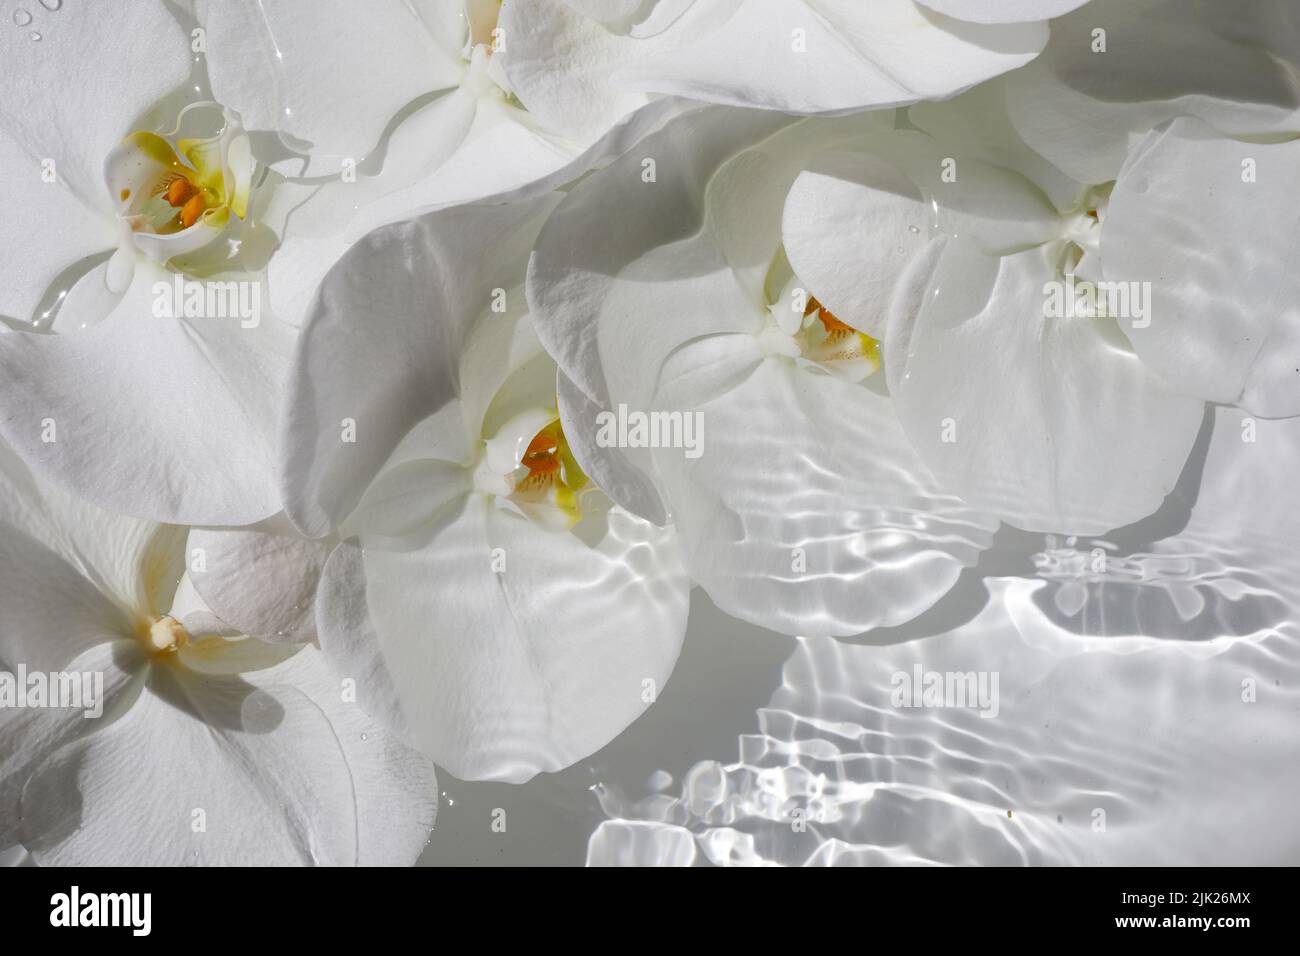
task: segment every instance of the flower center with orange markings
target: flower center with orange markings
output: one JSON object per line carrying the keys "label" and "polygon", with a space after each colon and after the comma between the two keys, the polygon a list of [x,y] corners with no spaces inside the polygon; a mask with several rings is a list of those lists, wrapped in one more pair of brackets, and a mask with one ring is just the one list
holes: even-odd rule
{"label": "flower center with orange markings", "polygon": [[138,249],[160,261],[193,252],[216,239],[231,222],[247,218],[254,165],[249,140],[237,117],[214,103],[202,102],[186,107],[179,115],[176,129],[165,135],[143,130],[130,133],[105,160],[105,176],[110,193],[116,201],[118,218],[126,224]]}
{"label": "flower center with orange markings", "polygon": [[880,346],[877,340],[842,321],[814,297],[810,295],[804,313],[804,320],[795,338],[804,357],[821,364],[847,371],[852,370],[854,378],[864,378],[880,367]]}
{"label": "flower center with orange markings", "polygon": [[580,496],[589,483],[588,478],[572,456],[558,417],[543,428],[531,439],[520,460],[514,479],[514,489],[508,498],[527,513],[540,506],[555,509],[564,517],[561,522],[566,528],[574,526],[581,517]]}

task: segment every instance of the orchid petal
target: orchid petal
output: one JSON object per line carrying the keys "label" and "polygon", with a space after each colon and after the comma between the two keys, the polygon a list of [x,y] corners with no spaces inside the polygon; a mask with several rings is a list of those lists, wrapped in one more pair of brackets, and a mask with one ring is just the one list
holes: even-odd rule
{"label": "orchid petal", "polygon": [[[688,590],[671,546],[671,535],[618,511],[608,512],[600,538],[590,545],[574,534],[544,531],[518,515],[497,509],[482,495],[469,495],[459,515],[432,528],[425,547],[399,553],[342,544],[325,569],[319,636],[339,675],[357,679],[361,705],[377,707],[371,714],[397,723],[409,741],[459,778],[523,781],[540,772],[558,770],[599,749],[632,722],[648,705],[647,687],[662,687],[678,655],[685,624]],[[364,607],[373,630],[347,626]],[[493,571],[493,548],[505,556],[505,571]]]}
{"label": "orchid petal", "polygon": [[1020,23],[1051,19],[1068,13],[1084,5],[1089,0],[916,0],[921,4],[941,14],[971,22],[992,24],[1001,23]]}
{"label": "orchid petal", "polygon": [[[383,0],[358,9],[355,4],[330,0],[313,4],[308,12],[290,0],[260,0],[256,3],[203,2],[198,5],[199,19],[207,33],[207,63],[214,98],[240,113],[248,129],[279,132],[289,147],[308,156],[310,174],[337,173],[346,159],[358,162],[375,148],[383,131],[398,111],[421,95],[458,84],[465,69],[460,55],[466,28],[457,15],[460,4],[446,0],[424,5],[423,17],[407,4]],[[365,51],[382,51],[382,56],[365,55]]]}
{"label": "orchid petal", "polygon": [[[25,824],[22,808],[23,790],[35,769],[51,754],[112,722],[136,700],[143,685],[142,657],[132,646],[120,643],[98,643],[74,658],[54,664],[48,656],[41,661],[20,659],[16,662],[7,657],[5,649],[0,644],[0,660],[7,668],[16,669],[19,663],[28,666],[28,672],[57,670],[81,680],[83,696],[88,688],[94,702],[83,697],[83,708],[0,707],[0,842],[6,845],[22,841]],[[97,692],[95,686],[95,675],[103,675]],[[90,675],[92,683],[86,688],[86,675]],[[65,793],[60,799],[67,803],[68,797]]]}
{"label": "orchid petal", "polygon": [[[33,9],[30,28],[0,30],[0,59],[7,65],[0,75],[0,142],[8,136],[32,165],[31,191],[54,185],[40,182],[41,160],[48,159],[60,185],[98,215],[111,217],[117,197],[109,197],[103,178],[103,162],[120,140],[135,129],[150,125],[139,122],[168,94],[185,83],[190,71],[190,42],[164,0],[143,0],[122,7],[75,0],[67,0],[56,12]],[[6,171],[11,156],[4,155]]]}
{"label": "orchid petal", "polygon": [[[786,360],[768,358],[723,337],[689,345],[670,364],[656,404],[700,415],[704,441],[695,456],[671,447],[656,452],[656,463],[672,506],[689,572],[722,610],[743,620],[786,633],[848,635],[909,620],[933,605],[991,542],[996,522],[942,493],[907,443],[887,398],[870,389]],[[688,353],[707,347],[711,355],[703,362]],[[721,358],[739,348],[731,370]]]}
{"label": "orchid petal", "polygon": [[282,482],[286,513],[301,530],[314,537],[326,534],[352,510],[406,432],[457,396],[459,380],[456,358],[472,323],[489,312],[495,289],[516,286],[535,235],[557,198],[547,195],[537,200],[506,206],[461,206],[376,230],[357,243],[327,275],[318,292],[295,353],[283,430]]}
{"label": "orchid petal", "polygon": [[0,125],[0,167],[6,171],[0,182],[0,195],[6,214],[0,218],[0,255],[6,263],[6,280],[0,288],[0,316],[16,320],[16,326],[39,321],[38,308],[48,295],[62,290],[51,288],[66,270],[74,270],[86,257],[111,249],[119,235],[110,218],[87,206],[62,179],[43,183],[41,159],[30,154]]}
{"label": "orchid petal", "polygon": [[1052,24],[1052,42],[1037,61],[1006,79],[1007,102],[1015,127],[1030,146],[1078,181],[1096,186],[1115,179],[1129,150],[1151,129],[1176,116],[1193,114],[1227,135],[1300,130],[1300,104],[1295,67],[1275,54],[1293,57],[1300,48],[1300,28],[1289,0],[1245,0],[1229,7],[1215,1],[1095,0]]}
{"label": "orchid petal", "polygon": [[743,0],[729,20],[717,30],[693,31],[691,39],[677,48],[636,61],[612,74],[612,82],[629,88],[686,96],[726,105],[760,107],[798,113],[836,112],[906,104],[923,99],[948,96],[1031,61],[1048,39],[1045,23],[986,25],[966,22],[921,9],[910,0],[877,0],[869,5],[852,0]]}
{"label": "orchid petal", "polygon": [[910,442],[942,484],[972,505],[1026,530],[1097,535],[1154,513],[1179,477],[1203,418],[1203,404],[1172,393],[1130,350],[1114,320],[1087,316],[1049,317],[1048,283],[1061,280],[1047,247],[999,258],[990,257],[961,242],[947,245],[921,309],[896,312],[887,333],[885,367],[894,404]]}
{"label": "orchid petal", "polygon": [[1058,216],[1032,184],[1010,171],[975,160],[954,159],[960,172],[954,182],[944,182],[940,176],[942,155],[926,137],[902,133],[882,148],[883,155],[832,153],[823,156],[795,182],[786,201],[783,230],[786,251],[796,276],[809,287],[807,291],[846,323],[877,338],[883,337],[888,306],[898,274],[936,234],[963,235],[990,252],[1000,252],[1053,239],[1059,228]]}
{"label": "orchid petal", "polygon": [[[153,667],[147,686],[128,711],[103,730],[60,747],[35,770],[23,793],[22,841],[41,865],[150,864],[195,865],[412,863],[433,823],[435,801],[432,769],[411,752],[388,744],[378,729],[368,756],[356,759],[366,748],[355,728],[348,734],[349,710],[326,675],[319,652],[306,647],[280,666],[243,677],[203,676],[167,667]],[[202,811],[203,827],[195,826],[196,810]]]}
{"label": "orchid petal", "polygon": [[[4,549],[11,568],[5,577],[17,591],[5,604],[5,610],[15,614],[26,608],[39,615],[42,607],[98,607],[105,611],[94,620],[126,624],[114,634],[128,634],[135,625],[131,612],[143,610],[160,614],[166,612],[185,567],[179,553],[185,530],[103,511],[47,482],[39,481],[6,445],[0,441],[0,522],[10,534],[25,535],[26,545],[11,544]],[[33,643],[27,644],[29,655],[60,646],[61,637],[98,632],[88,617],[86,627],[47,628],[46,624],[26,632],[15,625],[5,629],[15,641],[26,635]],[[63,602],[46,594],[34,566],[45,567],[51,582],[64,581],[71,588],[73,574],[93,583],[100,597],[65,598]],[[42,558],[23,558],[27,547],[38,548]],[[72,644],[73,651],[84,649],[85,645]]]}
{"label": "orchid petal", "polygon": [[179,523],[241,524],[258,520],[279,510],[273,475],[270,441],[287,347],[282,330],[270,321],[247,329],[239,318],[188,319],[157,316],[158,286],[171,287],[173,276],[142,260],[121,303],[108,318],[86,330],[67,335],[16,333],[0,336],[0,392],[8,415],[0,424],[0,430],[34,470],[99,505],[138,516]]}
{"label": "orchid petal", "polygon": [[304,539],[289,527],[276,526],[272,529],[195,529],[190,532],[186,549],[190,559],[190,579],[208,607],[222,620],[240,632],[267,641],[305,642],[315,638],[315,595],[321,571],[335,542]]}
{"label": "orchid petal", "polygon": [[1213,402],[1236,404],[1265,418],[1300,415],[1300,224],[1291,201],[1300,189],[1300,141],[1273,145],[1225,140],[1204,123],[1185,117],[1150,135],[1130,157],[1113,192],[1102,235],[1105,279],[1148,285],[1152,291],[1149,315],[1122,325],[1142,361],[1177,391]]}

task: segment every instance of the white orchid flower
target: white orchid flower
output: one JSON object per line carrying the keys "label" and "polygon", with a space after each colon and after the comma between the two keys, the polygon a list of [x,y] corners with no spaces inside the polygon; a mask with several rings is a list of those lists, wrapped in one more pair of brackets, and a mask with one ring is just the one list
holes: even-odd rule
{"label": "white orchid flower", "polygon": [[501,0],[375,0],[361,9],[351,0],[317,0],[307,12],[296,0],[190,0],[188,5],[203,41],[205,63],[214,97],[241,113],[248,128],[259,132],[258,157],[289,179],[276,187],[268,215],[286,227],[268,269],[269,297],[278,317],[299,326],[316,285],[352,242],[377,226],[438,207],[511,192],[550,176],[557,186],[591,163],[585,151],[613,154],[657,126],[673,109],[668,103],[632,116],[612,111],[598,128],[579,130],[571,121],[542,121],[513,92],[502,66],[510,45],[500,26]]}
{"label": "white orchid flower", "polygon": [[[292,0],[190,1],[204,35],[205,59],[214,97],[241,113],[250,129],[278,134],[263,143],[259,157],[284,173],[315,178],[310,188],[278,190],[275,213],[290,216],[291,232],[270,264],[268,280],[275,311],[296,326],[312,289],[353,240],[374,227],[418,211],[506,192],[556,172],[622,124],[632,124],[638,138],[656,127],[657,119],[637,112],[666,93],[753,106],[813,112],[854,109],[950,94],[1031,60],[1047,39],[1046,20],[1084,0],[1044,0],[1035,4],[986,2],[954,19],[948,11],[897,0],[866,5],[747,0],[566,5],[562,0],[375,0],[362,12],[348,0],[319,0],[307,14]],[[670,62],[669,48],[689,66]],[[621,74],[646,70],[650,79]],[[797,42],[791,31],[812,34]]]}
{"label": "white orchid flower", "polygon": [[[501,0],[378,0],[362,9],[347,0],[323,0],[306,9],[291,0],[193,1],[192,8],[205,34],[208,69],[214,95],[246,116],[249,128],[278,133],[278,165],[302,175],[337,175],[342,167],[363,164],[386,142],[382,166],[388,192],[451,163],[440,181],[441,201],[469,198],[502,190],[531,181],[567,162],[588,144],[567,136],[563,125],[549,128],[534,120],[513,96],[500,64],[508,45],[497,25]],[[380,170],[362,168],[362,177]]]}
{"label": "white orchid flower", "polygon": [[[799,177],[786,202],[783,229],[789,259],[837,316],[882,337],[890,396],[910,442],[944,486],[972,505],[1029,530],[1095,535],[1137,520],[1156,510],[1177,481],[1203,419],[1202,402],[1176,393],[1129,349],[1115,317],[1105,313],[1106,305],[1075,311],[1074,281],[1102,279],[1101,238],[1108,219],[1109,185],[1075,183],[1028,150],[1011,131],[995,83],[945,104],[913,107],[913,123],[947,137],[950,119],[966,147],[912,128],[882,136],[864,153],[829,154]],[[1053,288],[1062,314],[1051,312]],[[973,136],[961,124],[981,128]]]}
{"label": "white orchid flower", "polygon": [[[0,31],[0,47],[7,65],[0,83],[0,189],[5,201],[0,243],[7,266],[0,311],[10,332],[0,337],[0,432],[41,475],[111,509],[167,521],[240,524],[261,519],[278,511],[270,435],[289,346],[287,330],[260,315],[260,287],[239,251],[254,229],[251,143],[236,114],[212,103],[190,101],[190,42],[162,0],[143,0],[124,9],[72,0],[55,8],[31,11],[29,28]],[[220,279],[199,287],[189,276]]]}
{"label": "white orchid flower", "polygon": [[[1151,323],[1126,330],[1135,352],[1176,390],[1213,402],[1235,404],[1265,418],[1300,415],[1300,307],[1296,306],[1300,265],[1294,245],[1280,239],[1294,232],[1293,197],[1300,182],[1300,93],[1300,25],[1288,0],[1250,0],[1232,5],[1142,0],[1133,3],[1105,1],[1057,22],[1042,61],[1008,79],[1007,102],[1013,124],[1024,141],[1073,176],[1087,182],[1116,182],[1105,227],[1106,279],[1153,284]],[[1259,237],[1280,237],[1262,253]]]}
{"label": "white orchid flower", "polygon": [[509,44],[503,70],[517,96],[541,119],[592,134],[609,122],[610,115],[630,112],[657,95],[672,94],[706,102],[811,114],[903,105],[923,99],[946,97],[1033,60],[1048,39],[1047,20],[1081,6],[1086,0],[811,0],[506,0],[499,24]]}
{"label": "white orchid flower", "polygon": [[457,777],[518,781],[568,765],[608,743],[647,707],[669,676],[684,636],[688,589],[671,533],[609,504],[573,460],[556,408],[555,366],[539,346],[526,313],[522,283],[533,238],[559,197],[549,194],[509,204],[454,207],[377,230],[357,243],[325,278],[296,352],[285,430],[284,490],[287,514],[307,535],[343,537],[324,567],[316,603],[317,637],[339,676],[357,680],[361,704]]}
{"label": "white orchid flower", "polygon": [[[1203,419],[1202,399],[1239,403],[1260,414],[1291,414],[1300,382],[1300,316],[1283,293],[1294,273],[1285,251],[1261,263],[1253,254],[1252,230],[1290,231],[1285,194],[1294,186],[1293,145],[1230,140],[1214,133],[1200,116],[1272,137],[1296,120],[1293,70],[1264,49],[1238,43],[1269,26],[1268,4],[1254,5],[1254,18],[1223,23],[1163,4],[1099,5],[1060,21],[1044,62],[945,103],[913,106],[909,118],[929,134],[905,131],[872,163],[847,156],[801,176],[786,207],[785,236],[790,258],[841,317],[869,329],[901,272],[912,287],[883,330],[890,390],[909,439],[942,482],[972,504],[1027,529],[1097,535],[1155,512],[1177,480]],[[1235,64],[1229,72],[1150,71],[1149,55],[1166,28],[1174,29],[1181,64],[1190,48],[1221,53]],[[1095,305],[1075,302],[1076,278],[1101,291]],[[1254,156],[1267,172],[1264,185],[1245,179]],[[1232,102],[1244,83],[1260,101],[1255,107]],[[1143,124],[1162,123],[1184,112],[1193,113],[1149,133]],[[1090,52],[1103,36],[1115,44],[1105,52]],[[1243,62],[1257,66],[1245,81]]]}
{"label": "white orchid flower", "polygon": [[[188,585],[186,529],[114,516],[39,483],[6,447],[0,446],[0,671],[0,846],[23,845],[41,865],[161,865],[410,864],[424,847],[437,808],[433,766],[374,725],[341,691],[316,648],[268,644],[233,632],[205,608]],[[54,673],[80,681],[84,694],[75,709],[56,707]],[[31,689],[37,674],[49,685],[39,707],[33,691],[16,698],[20,675]]]}
{"label": "white orchid flower", "polygon": [[[821,152],[886,133],[893,114],[803,122],[770,113],[713,107],[674,121],[628,156],[576,185],[539,236],[529,273],[528,296],[540,337],[561,368],[560,409],[566,434],[586,472],[623,506],[656,522],[674,521],[691,575],[728,614],[785,632],[844,635],[907,621],[931,606],[990,542],[996,523],[941,492],[908,445],[880,380],[876,340],[819,304],[820,290],[785,262],[780,224],[786,193],[802,168]],[[669,442],[614,439],[603,427],[619,412],[696,416],[704,431],[698,454]],[[654,160],[654,180],[646,176],[645,160]]]}

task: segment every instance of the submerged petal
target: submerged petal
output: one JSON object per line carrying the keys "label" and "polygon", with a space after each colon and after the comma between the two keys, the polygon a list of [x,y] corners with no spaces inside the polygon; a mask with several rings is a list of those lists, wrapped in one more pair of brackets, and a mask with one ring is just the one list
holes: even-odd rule
{"label": "submerged petal", "polygon": [[[753,355],[749,374],[727,389],[704,381],[726,366],[717,357],[697,364],[688,353],[704,345],[686,347],[671,367],[693,365],[692,372],[670,379],[656,405],[698,414],[703,440],[698,452],[669,447],[656,451],[655,462],[673,507],[689,572],[722,610],[743,620],[786,633],[848,635],[908,621],[933,605],[990,543],[997,522],[941,491],[909,446],[887,397],[867,387],[784,360]],[[693,396],[711,393],[717,396],[699,403]]]}
{"label": "submerged petal", "polygon": [[1105,278],[1151,290],[1148,313],[1121,324],[1140,357],[1176,391],[1215,402],[1236,404],[1257,415],[1277,417],[1300,415],[1300,224],[1293,202],[1300,189],[1300,141],[1272,145],[1224,139],[1204,123],[1185,117],[1150,135],[1131,155],[1113,192],[1102,236]]}
{"label": "submerged petal", "polygon": [[1153,128],[1176,116],[1192,114],[1228,135],[1300,130],[1300,29],[1291,0],[1245,0],[1229,5],[1212,0],[1093,0],[1083,8],[1052,23],[1052,39],[1042,56],[1028,67],[1006,77],[1007,102],[1014,125],[1026,143],[1080,182],[1097,185],[1114,179],[1131,147]]}
{"label": "submerged petal", "polygon": [[343,544],[330,559],[322,585],[321,642],[337,673],[357,678],[362,706],[398,727],[409,741],[460,778],[523,781],[540,772],[559,770],[610,742],[647,707],[667,679],[678,654],[685,627],[688,588],[673,551],[672,535],[617,510],[609,512],[590,543],[572,533],[549,532],[475,494],[468,497],[459,515],[432,528],[422,548],[397,552]]}
{"label": "submerged petal", "polygon": [[887,331],[885,363],[894,404],[909,440],[943,485],[971,504],[1026,530],[1097,535],[1154,513],[1179,477],[1203,418],[1203,403],[1174,394],[1130,349],[1114,319],[1051,313],[1052,294],[1062,279],[1047,247],[996,259],[956,241],[943,252],[920,309],[896,312]]}

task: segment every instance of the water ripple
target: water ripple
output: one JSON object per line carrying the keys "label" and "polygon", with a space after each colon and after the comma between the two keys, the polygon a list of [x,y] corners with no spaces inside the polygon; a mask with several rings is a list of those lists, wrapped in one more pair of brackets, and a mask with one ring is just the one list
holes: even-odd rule
{"label": "water ripple", "polygon": [[[769,706],[758,712],[758,732],[741,737],[735,763],[698,762],[683,779],[678,796],[659,793],[635,800],[610,784],[594,788],[606,816],[589,842],[588,863],[756,865],[911,864],[1171,864],[1286,861],[1300,854],[1300,833],[1286,796],[1300,780],[1300,745],[1293,723],[1300,701],[1300,644],[1293,624],[1214,646],[1153,639],[1082,638],[1043,615],[1037,600],[1044,581],[1005,577],[989,581],[990,601],[974,620],[930,640],[886,647],[856,646],[826,638],[801,639]],[[891,697],[896,674],[995,672],[999,674],[997,712],[983,718],[977,707],[899,707]]]}

